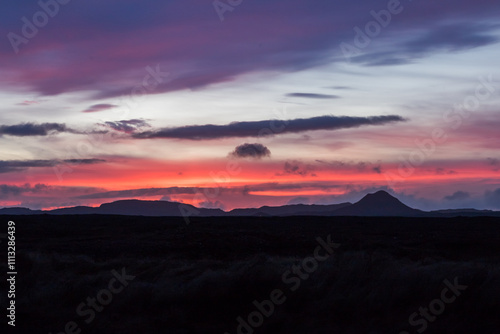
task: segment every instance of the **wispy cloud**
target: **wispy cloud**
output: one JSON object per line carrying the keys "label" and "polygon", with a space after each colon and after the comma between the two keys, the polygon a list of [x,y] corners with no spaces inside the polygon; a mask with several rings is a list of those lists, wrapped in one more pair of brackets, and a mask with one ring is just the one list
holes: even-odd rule
{"label": "wispy cloud", "polygon": [[31,100],[25,100],[25,101],[18,103],[15,105],[24,106],[29,106],[39,104],[43,101]]}
{"label": "wispy cloud", "polygon": [[84,110],[81,112],[87,113],[98,112],[115,108],[118,105],[110,104],[95,104]]}
{"label": "wispy cloud", "polygon": [[309,93],[308,93],[290,93],[285,96],[292,97],[304,98],[317,99],[335,99],[340,97],[336,95],[321,94]]}
{"label": "wispy cloud", "polygon": [[459,24],[438,25],[433,27],[423,29],[422,33],[418,34],[404,42],[389,46],[382,51],[375,51],[366,53],[351,58],[352,61],[358,63],[368,66],[377,66],[398,65],[410,63],[429,54],[440,52],[452,52],[461,51],[497,43],[499,42],[499,38],[493,34],[498,26],[463,22]]}
{"label": "wispy cloud", "polygon": [[0,173],[18,172],[24,170],[28,168],[34,168],[51,167],[63,164],[72,164],[79,165],[83,164],[88,165],[93,164],[104,163],[106,160],[98,159],[68,159],[64,160],[16,160],[0,161]]}

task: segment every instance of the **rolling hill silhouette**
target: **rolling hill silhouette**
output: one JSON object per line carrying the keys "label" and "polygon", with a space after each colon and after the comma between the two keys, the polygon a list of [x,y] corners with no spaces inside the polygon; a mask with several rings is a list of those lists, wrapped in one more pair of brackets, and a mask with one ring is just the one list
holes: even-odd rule
{"label": "rolling hill silhouette", "polygon": [[44,211],[40,210],[32,210],[27,208],[19,207],[10,207],[6,208],[0,209],[0,215],[33,215],[46,213]]}
{"label": "rolling hill silhouette", "polygon": [[174,202],[162,201],[125,200],[117,201],[103,204],[98,207],[92,207],[82,206],[58,209],[42,212],[45,213],[59,215],[103,214],[114,215],[147,216],[182,216],[182,212],[188,212],[190,216],[220,216],[225,214],[225,212],[219,209],[213,209],[197,208],[191,205]]}
{"label": "rolling hill silhouette", "polygon": [[279,206],[275,207],[265,206],[258,208],[253,208],[235,209],[227,213],[231,216],[285,216],[300,215],[304,216],[309,215],[309,216],[320,215],[327,215],[332,212],[341,208],[346,207],[352,205],[352,203],[345,202],[347,203],[334,204],[330,205],[308,205],[302,204]]}

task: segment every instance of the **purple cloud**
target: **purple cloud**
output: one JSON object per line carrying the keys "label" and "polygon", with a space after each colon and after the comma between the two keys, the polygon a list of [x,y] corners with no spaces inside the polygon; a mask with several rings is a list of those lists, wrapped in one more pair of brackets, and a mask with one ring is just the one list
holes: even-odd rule
{"label": "purple cloud", "polygon": [[65,132],[72,133],[79,133],[72,129],[68,128],[65,124],[57,123],[44,123],[40,124],[30,123],[21,123],[23,124],[11,125],[0,125],[0,136],[5,135],[22,137],[31,136],[46,136],[50,134],[57,133]]}
{"label": "purple cloud", "polygon": [[98,112],[115,108],[118,106],[111,104],[95,104],[84,110],[81,112],[87,113]]}
{"label": "purple cloud", "polygon": [[[285,2],[258,0],[247,2],[221,24],[211,1],[201,2],[195,6],[185,1],[150,1],[145,4],[130,0],[119,2],[120,15],[116,15],[117,3],[112,2],[104,4],[95,0],[89,0],[61,6],[59,13],[25,45],[21,45],[17,55],[7,37],[0,41],[0,70],[9,74],[0,78],[0,85],[7,90],[25,89],[45,96],[71,92],[95,92],[95,97],[114,97],[130,93],[133,88],[145,80],[154,84],[156,88],[145,93],[168,92],[233,80],[238,76],[251,72],[270,71],[291,72],[345,59],[339,49],[340,42],[353,42],[355,26],[363,27],[371,19],[370,12],[387,8],[387,0],[356,2],[323,1],[314,3],[303,0],[294,0]],[[352,60],[369,65],[381,65],[406,63],[416,56],[421,57],[433,52],[464,49],[496,43],[493,26],[477,25],[477,21],[487,22],[498,17],[500,3],[488,0],[460,1],[444,0],[437,2],[404,2],[404,9],[385,30],[391,38],[387,46]],[[0,34],[6,36],[11,32],[22,35],[23,22],[18,19],[25,16],[29,18],[40,8],[36,5],[28,6],[17,3],[7,3],[0,16],[2,23]],[[146,67],[156,68],[157,64],[162,64],[161,72],[172,71],[174,80],[156,80],[155,75],[147,72]],[[442,14],[446,10],[446,25]]]}

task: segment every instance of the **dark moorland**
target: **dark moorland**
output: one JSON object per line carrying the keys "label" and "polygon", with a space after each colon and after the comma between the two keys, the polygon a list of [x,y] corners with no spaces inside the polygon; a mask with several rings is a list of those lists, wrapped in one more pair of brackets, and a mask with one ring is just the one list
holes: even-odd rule
{"label": "dark moorland", "polygon": [[[355,217],[191,217],[189,225],[180,217],[154,217],[87,215],[64,216],[34,215],[2,218],[15,220],[18,276],[16,289],[17,317],[16,333],[139,333],[368,333],[500,333],[500,218],[478,217],[437,218]],[[317,238],[327,242],[329,234],[335,246],[331,255]],[[7,282],[0,282],[0,300],[5,306]],[[267,302],[275,289],[281,291],[278,304]],[[323,257],[318,261],[302,261],[316,253]],[[6,273],[6,257],[2,255],[1,270]],[[115,275],[122,276],[122,286]],[[87,302],[94,299],[93,309]]]}

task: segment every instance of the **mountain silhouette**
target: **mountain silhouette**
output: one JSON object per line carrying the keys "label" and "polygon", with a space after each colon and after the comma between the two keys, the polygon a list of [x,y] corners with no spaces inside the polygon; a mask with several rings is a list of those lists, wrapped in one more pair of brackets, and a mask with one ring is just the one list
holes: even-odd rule
{"label": "mountain silhouette", "polygon": [[364,196],[361,200],[353,204],[349,203],[343,203],[327,205],[308,205],[300,204],[279,206],[275,207],[265,206],[258,208],[248,208],[236,209],[226,212],[220,209],[214,209],[198,208],[192,205],[174,202],[162,201],[148,201],[132,199],[128,200],[122,200],[102,204],[98,207],[81,206],[44,211],[13,207],[0,209],[0,215],[34,215],[38,214],[69,215],[103,214],[112,215],[149,216],[200,216],[204,217],[213,216],[390,216],[413,217],[446,217],[469,216],[500,216],[500,211],[464,209],[439,210],[427,212],[412,208],[404,204],[398,199],[385,191],[378,192]]}
{"label": "mountain silhouette", "polygon": [[401,216],[408,217],[425,215],[425,212],[420,210],[414,209],[404,204],[396,198],[385,191],[379,191],[372,194],[368,194],[359,201],[351,205],[334,211],[332,215],[339,216]]}

